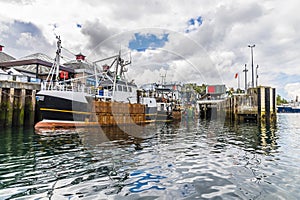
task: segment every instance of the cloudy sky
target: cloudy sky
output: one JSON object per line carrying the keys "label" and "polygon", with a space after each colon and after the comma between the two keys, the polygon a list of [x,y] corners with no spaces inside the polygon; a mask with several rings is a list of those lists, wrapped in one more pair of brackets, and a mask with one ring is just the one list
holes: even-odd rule
{"label": "cloudy sky", "polygon": [[[248,81],[252,82],[251,51],[248,45],[256,44],[253,49],[254,57],[254,77],[258,66],[258,84],[268,86],[275,87],[280,95],[287,99],[295,99],[296,95],[300,95],[300,15],[299,11],[300,1],[292,0],[250,0],[246,1],[230,0],[177,0],[154,1],[148,0],[89,0],[85,1],[77,0],[0,0],[0,44],[5,45],[4,52],[19,58],[38,52],[47,54],[51,57],[55,57],[55,35],[60,35],[62,40],[64,60],[72,59],[72,53],[84,53],[89,61],[93,61],[117,54],[120,49],[125,58],[132,58],[132,64],[128,70],[128,79],[133,79],[139,84],[161,81],[161,76],[166,75],[166,81],[194,82],[200,84],[226,84],[226,86],[236,88],[239,84],[242,89],[245,83],[243,70],[246,63],[248,70]],[[239,78],[234,79],[237,72]]]}

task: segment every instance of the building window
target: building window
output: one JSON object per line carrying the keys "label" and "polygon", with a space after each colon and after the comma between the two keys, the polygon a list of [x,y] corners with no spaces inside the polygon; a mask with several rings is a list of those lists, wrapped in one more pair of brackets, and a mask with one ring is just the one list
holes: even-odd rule
{"label": "building window", "polygon": [[127,92],[127,86],[123,86],[123,91],[126,92]]}
{"label": "building window", "polygon": [[111,91],[112,90],[112,86],[104,86],[103,88]]}
{"label": "building window", "polygon": [[118,91],[122,91],[122,86],[121,85],[117,85]]}

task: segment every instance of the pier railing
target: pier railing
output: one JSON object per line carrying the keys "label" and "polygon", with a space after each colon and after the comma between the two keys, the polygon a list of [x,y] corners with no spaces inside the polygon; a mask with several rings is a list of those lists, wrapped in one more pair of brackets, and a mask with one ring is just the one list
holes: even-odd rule
{"label": "pier railing", "polygon": [[86,86],[85,84],[80,84],[76,82],[74,83],[71,82],[71,84],[58,84],[55,82],[42,82],[41,85],[41,90],[48,90],[65,91],[80,92],[88,94],[95,95],[99,98],[106,98],[111,99],[113,95],[112,96],[112,91],[107,90],[109,89],[98,88],[94,86],[89,86],[91,85]]}
{"label": "pier railing", "polygon": [[55,82],[42,82],[41,85],[41,90],[48,90],[65,91],[82,92],[90,94],[95,94],[97,91],[95,87],[93,86],[87,86],[84,84],[80,84],[76,83],[72,84],[58,84]]}
{"label": "pier railing", "polygon": [[0,74],[0,81],[11,81],[22,82],[26,83],[27,82],[36,83],[40,83],[41,81],[41,79],[32,77],[18,75],[6,74]]}

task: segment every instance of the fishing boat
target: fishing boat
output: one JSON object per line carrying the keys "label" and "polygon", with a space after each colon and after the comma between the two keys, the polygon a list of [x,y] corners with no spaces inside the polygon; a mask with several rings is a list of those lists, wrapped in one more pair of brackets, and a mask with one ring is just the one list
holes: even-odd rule
{"label": "fishing boat", "polygon": [[146,84],[142,86],[143,90],[143,91],[148,92],[151,96],[155,97],[157,106],[157,113],[156,122],[180,121],[182,116],[181,117],[182,112],[181,107],[182,107],[180,98],[179,97],[179,91],[175,88],[177,88],[177,84],[158,84],[155,83],[151,84]]}
{"label": "fishing boat", "polygon": [[[131,64],[131,61],[124,61],[121,57],[121,53],[110,57],[98,60],[92,63],[94,73],[67,79],[59,75],[64,71],[60,71],[61,45],[61,39],[57,35],[57,48],[55,60],[49,73],[46,80],[42,84],[41,89],[36,95],[37,103],[43,119],[35,125],[36,128],[47,127],[63,127],[95,125],[111,125],[137,123],[145,123],[152,122],[156,117],[156,99],[149,97],[143,97],[140,91],[135,83],[127,81],[125,74],[127,70],[125,66]],[[111,65],[102,65],[102,69],[96,64],[99,62],[108,61],[111,60]],[[92,79],[93,84],[85,84],[87,79]]]}

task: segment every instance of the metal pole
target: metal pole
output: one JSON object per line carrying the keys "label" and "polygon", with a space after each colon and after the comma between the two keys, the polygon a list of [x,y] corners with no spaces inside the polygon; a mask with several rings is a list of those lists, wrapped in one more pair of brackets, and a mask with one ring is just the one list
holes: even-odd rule
{"label": "metal pole", "polygon": [[251,46],[251,55],[252,65],[251,63],[252,69],[252,84],[251,84],[253,89],[254,85],[254,71],[253,58],[253,49]]}
{"label": "metal pole", "polygon": [[245,94],[247,90],[247,73],[248,71],[246,67],[246,63],[245,65],[245,69],[242,71],[245,72]]}
{"label": "metal pole", "polygon": [[255,43],[254,45],[248,45],[249,48],[251,48],[251,53],[252,67],[252,84],[251,84],[253,88],[254,86],[254,71],[253,67],[254,69],[253,64],[253,47],[255,47]]}
{"label": "metal pole", "polygon": [[258,69],[259,65],[257,65],[256,70],[256,88],[258,85]]}
{"label": "metal pole", "polygon": [[240,89],[240,76],[238,72],[238,89]]}

